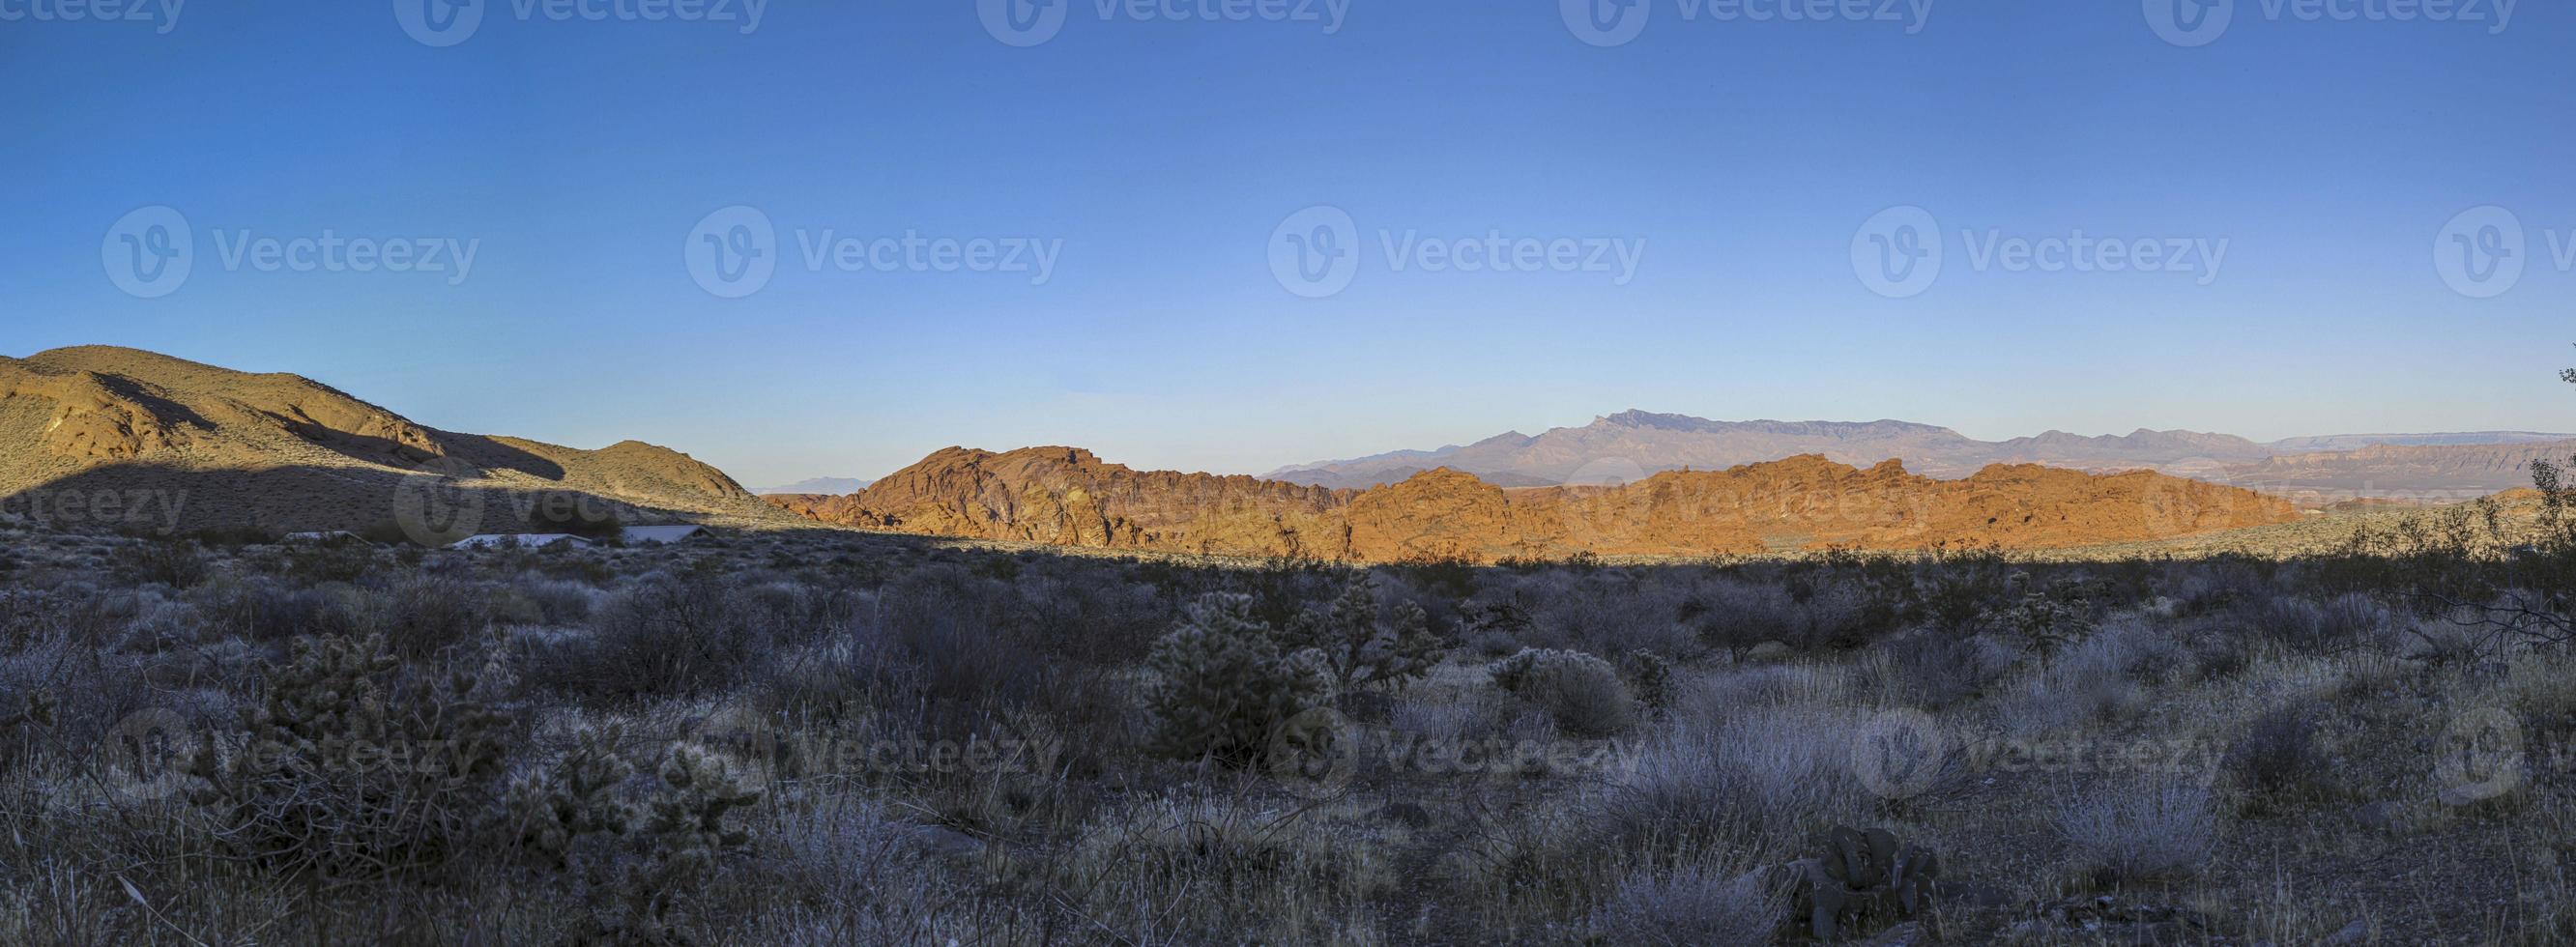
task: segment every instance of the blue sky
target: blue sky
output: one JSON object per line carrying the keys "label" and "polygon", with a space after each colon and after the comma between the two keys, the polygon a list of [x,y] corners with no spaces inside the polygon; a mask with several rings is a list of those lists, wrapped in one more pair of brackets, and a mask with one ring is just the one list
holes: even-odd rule
{"label": "blue sky", "polygon": [[[1042,35],[992,30],[972,2],[796,2],[684,4],[486,0],[468,33],[443,0],[318,2],[152,1],[131,21],[64,20],[64,0],[0,0],[1,355],[83,343],[128,344],[240,369],[308,374],[435,426],[594,447],[631,437],[684,449],[756,485],[819,475],[879,476],[943,445],[1081,444],[1129,465],[1233,472],[1578,423],[1630,407],[1714,417],[1930,421],[1980,437],[2181,427],[2253,435],[2576,426],[2576,402],[2553,375],[2576,358],[2564,245],[2576,223],[2575,8],[2494,0],[2397,22],[2387,0],[2234,4],[2212,43],[2177,45],[2143,3],[1987,3],[1832,8],[1794,0],[1649,0],[1601,9],[1625,34],[1586,34],[1587,0],[1179,0],[1144,8],[1065,0]],[[1864,228],[1919,207],[1943,253],[1937,278],[1881,294],[1864,271],[1902,260]],[[2080,233],[2164,261],[2148,273],[2014,262]],[[2437,266],[2436,245],[2514,250],[2490,205],[2523,231],[2518,278]],[[128,292],[164,255],[141,208],[175,211],[192,261],[183,279]],[[323,252],[324,236],[403,246],[409,269]],[[1345,253],[1307,284],[1294,254],[1319,225]],[[727,245],[764,254],[767,278],[726,282],[740,261]],[[1501,250],[1508,272],[1440,265]]]}

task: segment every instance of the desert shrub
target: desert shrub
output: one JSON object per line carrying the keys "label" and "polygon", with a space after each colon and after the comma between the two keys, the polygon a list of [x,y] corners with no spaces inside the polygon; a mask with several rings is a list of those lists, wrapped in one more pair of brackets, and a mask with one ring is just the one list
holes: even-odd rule
{"label": "desert shrub", "polygon": [[288,663],[270,669],[260,702],[245,711],[238,745],[199,747],[188,768],[202,783],[197,796],[225,826],[221,834],[240,856],[290,877],[369,878],[436,869],[468,849],[497,798],[497,782],[515,723],[477,694],[475,678],[462,674],[442,679],[406,671],[381,638],[299,640]]}
{"label": "desert shrub", "polygon": [[1394,889],[1392,866],[1373,851],[1379,843],[1359,829],[1316,812],[1277,809],[1224,797],[1196,793],[1152,799],[1108,812],[1081,829],[1068,857],[1057,866],[1056,886],[1077,898],[1081,912],[1114,941],[1141,943],[1382,943],[1370,901]]}
{"label": "desert shrub", "polygon": [[571,626],[588,621],[599,595],[593,588],[582,583],[538,577],[524,577],[516,583],[516,592],[534,611],[537,622],[552,626]]}
{"label": "desert shrub", "polygon": [[1590,918],[1590,928],[1608,943],[1681,947],[1756,947],[1770,944],[1787,908],[1786,899],[1760,874],[1704,857],[1682,862],[1668,870],[1640,867],[1618,882],[1616,888]]}
{"label": "desert shrub", "polygon": [[284,547],[275,569],[279,576],[306,585],[325,583],[354,583],[381,566],[375,545],[359,539],[337,539],[320,542],[298,543]]}
{"label": "desert shrub", "polygon": [[2008,691],[2000,708],[2004,723],[2018,735],[2123,719],[2146,704],[2147,692],[2135,675],[2143,666],[2162,671],[2173,670],[2180,656],[2179,647],[2147,626],[2132,622],[2117,624],[2058,653]]}
{"label": "desert shrub", "polygon": [[1233,765],[1249,765],[1264,757],[1273,738],[1290,719],[1320,703],[1330,684],[1316,675],[1298,673],[1281,654],[1271,629],[1253,617],[1254,600],[1242,594],[1211,593],[1190,604],[1182,621],[1156,645],[1145,662],[1152,675],[1144,701],[1155,723],[1149,746],[1157,753],[1183,759],[1211,758]]}
{"label": "desert shrub", "polygon": [[1610,843],[1629,851],[1681,855],[1730,846],[1768,855],[1785,855],[1808,831],[1853,812],[1871,798],[1851,764],[1856,724],[1838,713],[1766,708],[1736,713],[1722,722],[1687,722],[1646,749],[1634,770],[1617,777],[1598,811]]}
{"label": "desert shrub", "polygon": [[190,588],[204,581],[210,573],[210,565],[202,549],[192,541],[152,541],[148,540],[117,545],[110,554],[111,567],[117,576],[124,581],[141,584],[161,584],[181,589]]}
{"label": "desert shrub", "polygon": [[1058,564],[1043,572],[1022,575],[1016,582],[1016,595],[1025,606],[1035,645],[1044,648],[1046,653],[1074,660],[1104,664],[1131,664],[1140,660],[1175,618],[1175,608],[1151,585],[1131,582],[1112,570],[1080,568]]}
{"label": "desert shrub", "polygon": [[1804,625],[1803,615],[1786,588],[1774,584],[1725,579],[1707,585],[1681,607],[1702,643],[1740,658],[1756,645],[1772,641],[1787,643],[1801,636]]}
{"label": "desert shrub", "polygon": [[1548,711],[1567,734],[1586,737],[1604,737],[1626,732],[1636,721],[1636,699],[1613,665],[1603,659],[1579,652],[1531,648],[1490,665],[1488,670],[1496,686]]}
{"label": "desert shrub", "polygon": [[1050,702],[1068,676],[1057,673],[1057,662],[1040,659],[1012,584],[979,576],[959,567],[939,566],[920,570],[894,581],[881,591],[873,617],[875,633],[891,646],[888,653],[904,667],[922,726],[933,732],[961,736],[985,729],[1001,709]]}
{"label": "desert shrub", "polygon": [[2216,843],[2216,819],[2207,789],[2183,783],[2150,783],[2102,788],[2067,798],[2056,808],[2055,827],[2073,855],[2076,870],[2098,883],[2113,884],[2195,874],[2210,858]]}
{"label": "desert shrub", "polygon": [[2232,783],[2260,802],[2280,801],[2315,789],[2327,763],[2315,740],[2321,709],[2310,702],[2294,702],[2257,715],[2223,755],[2222,766]]}
{"label": "desert shrub", "polygon": [[[1801,609],[1807,622],[1799,637],[1787,643],[1805,649],[1829,648],[1844,649],[1856,647],[1893,629],[1900,617],[1898,603],[1880,588],[1857,577],[1818,581],[1804,594]],[[1797,597],[1800,589],[1793,583],[1792,596]]]}
{"label": "desert shrub", "polygon": [[1576,594],[1543,601],[1531,611],[1537,624],[1531,640],[1538,645],[1605,654],[1622,654],[1638,649],[1681,658],[1697,653],[1702,647],[1696,630],[1680,619],[1686,599],[1680,590],[1653,583],[1642,582],[1628,570],[1604,570],[1584,578],[1576,588]]}
{"label": "desert shrub", "polygon": [[1337,693],[1372,684],[1399,687],[1428,673],[1444,652],[1429,630],[1426,612],[1408,601],[1381,615],[1373,581],[1363,576],[1322,607],[1308,609],[1293,620],[1280,636],[1283,648],[1319,655],[1322,671],[1333,679]]}
{"label": "desert shrub", "polygon": [[2092,603],[2082,596],[2080,589],[2068,584],[2028,590],[2017,600],[1989,615],[1985,624],[2018,636],[2039,651],[2051,651],[2084,639],[2095,631]]}
{"label": "desert shrub", "polygon": [[1982,695],[2010,666],[2015,655],[1999,644],[1981,639],[1965,639],[1923,629],[1882,643],[1861,662],[1860,669],[1868,686],[1897,702],[1930,710],[1943,709]]}
{"label": "desert shrub", "polygon": [[969,931],[943,932],[943,907],[956,899],[935,864],[915,841],[917,834],[892,821],[879,805],[861,798],[834,797],[815,804],[786,807],[755,840],[755,850],[774,855],[794,889],[820,903],[798,923],[800,937],[779,939],[787,943],[886,944],[935,943],[973,936]]}
{"label": "desert shrub", "polygon": [[601,602],[591,617],[591,634],[539,652],[531,663],[535,680],[574,693],[623,698],[701,693],[726,686],[770,646],[771,632],[755,612],[739,607],[724,576],[703,563],[680,574],[655,573]]}
{"label": "desert shrub", "polygon": [[396,655],[407,660],[423,660],[460,645],[473,644],[491,625],[486,609],[493,599],[486,590],[467,580],[441,577],[407,576],[395,579],[367,600],[366,631],[381,636]]}
{"label": "desert shrub", "polygon": [[203,610],[212,632],[261,643],[286,641],[304,637],[349,637],[361,633],[361,619],[344,596],[309,588],[293,588],[266,576],[212,582],[204,594]]}
{"label": "desert shrub", "polygon": [[1464,599],[1474,594],[1476,587],[1476,565],[1463,560],[1421,556],[1384,566],[1402,582],[1429,594],[1452,600]]}

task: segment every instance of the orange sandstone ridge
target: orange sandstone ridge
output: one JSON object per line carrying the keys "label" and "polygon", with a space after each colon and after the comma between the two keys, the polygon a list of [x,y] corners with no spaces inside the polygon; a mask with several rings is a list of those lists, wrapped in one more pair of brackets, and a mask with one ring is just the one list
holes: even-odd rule
{"label": "orange sandstone ridge", "polygon": [[1392,561],[1428,557],[1485,561],[1577,555],[1698,555],[1844,547],[1893,550],[1967,544],[2039,549],[2144,541],[2283,522],[2301,515],[2289,502],[2250,491],[2142,471],[2105,475],[2031,465],[1993,465],[1959,481],[1913,475],[1895,460],[1864,469],[1810,455],[1713,471],[1667,471],[1627,485],[1506,489],[1445,467],[1365,490],[1331,489],[1249,477],[1134,470],[1073,447],[1039,447],[1001,453],[950,447],[849,496],[774,496],[768,502],[820,521],[875,530],[1102,548],[1251,556],[1302,556],[1351,561]]}

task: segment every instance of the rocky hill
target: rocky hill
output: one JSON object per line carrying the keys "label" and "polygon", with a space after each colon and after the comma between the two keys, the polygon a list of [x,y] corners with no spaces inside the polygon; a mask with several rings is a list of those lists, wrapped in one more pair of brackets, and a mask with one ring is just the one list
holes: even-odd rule
{"label": "rocky hill", "polygon": [[2300,515],[2286,502],[2252,492],[2142,471],[2107,476],[2028,465],[1996,465],[1954,481],[1915,475],[1893,460],[1864,469],[1811,455],[1714,471],[1666,471],[1626,484],[1509,489],[1457,470],[1437,468],[1367,490],[1336,489],[1239,476],[1136,471],[1074,448],[1042,447],[999,453],[959,448],[944,449],[856,494],[842,497],[770,497],[777,506],[827,522],[877,530],[1111,548],[1236,555],[1300,555],[1369,562],[1434,557],[1480,560],[1577,555],[1696,555],[1847,546],[1888,550],[1970,544],[2029,549],[2134,542],[2289,521]]}
{"label": "rocky hill", "polygon": [[347,530],[434,539],[476,531],[510,531],[581,516],[614,515],[626,521],[782,522],[782,518],[720,471],[669,449],[631,441],[596,450],[436,430],[301,376],[237,372],[134,349],[78,346],[0,362],[0,513],[68,528],[174,531],[206,529]]}

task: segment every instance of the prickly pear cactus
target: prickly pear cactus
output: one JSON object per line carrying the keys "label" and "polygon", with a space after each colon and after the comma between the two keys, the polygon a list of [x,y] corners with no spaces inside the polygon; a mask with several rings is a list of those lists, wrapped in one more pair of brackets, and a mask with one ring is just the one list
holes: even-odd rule
{"label": "prickly pear cactus", "polygon": [[1920,915],[1930,909],[1939,875],[1938,856],[1918,846],[1902,846],[1889,831],[1875,829],[1864,831],[1838,825],[1812,839],[1810,856],[1787,865],[1796,910],[1793,919],[1815,938],[1827,941],[1849,934],[1864,932]]}

